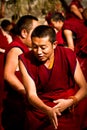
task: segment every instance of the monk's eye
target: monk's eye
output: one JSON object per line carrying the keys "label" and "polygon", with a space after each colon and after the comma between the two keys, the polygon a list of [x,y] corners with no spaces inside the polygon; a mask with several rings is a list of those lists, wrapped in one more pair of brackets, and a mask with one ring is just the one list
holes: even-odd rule
{"label": "monk's eye", "polygon": [[41,49],[44,50],[46,49],[46,46],[41,46]]}

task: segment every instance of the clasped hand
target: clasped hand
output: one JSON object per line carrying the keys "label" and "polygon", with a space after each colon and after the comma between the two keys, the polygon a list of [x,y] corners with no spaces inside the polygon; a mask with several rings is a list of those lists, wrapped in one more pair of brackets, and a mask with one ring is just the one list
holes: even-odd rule
{"label": "clasped hand", "polygon": [[56,105],[52,108],[51,107],[48,113],[49,119],[50,117],[51,122],[56,130],[58,127],[58,116],[59,116],[63,115],[60,113],[62,112],[70,106],[70,104],[71,104],[69,99],[60,99],[53,101]]}

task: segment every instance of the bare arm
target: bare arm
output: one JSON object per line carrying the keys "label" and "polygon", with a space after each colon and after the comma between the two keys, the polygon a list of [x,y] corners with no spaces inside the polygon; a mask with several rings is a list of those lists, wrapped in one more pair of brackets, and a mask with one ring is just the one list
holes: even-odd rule
{"label": "bare arm", "polygon": [[74,50],[74,44],[72,31],[70,30],[65,29],[64,32],[65,37],[67,42],[68,47],[73,50]]}
{"label": "bare arm", "polygon": [[23,85],[20,81],[15,74],[15,72],[18,66],[18,55],[22,53],[22,51],[18,48],[14,48],[12,49],[11,49],[7,55],[6,60],[4,72],[4,79],[10,84],[13,89],[19,91],[21,93],[25,93],[25,89]]}
{"label": "bare arm", "polygon": [[79,101],[83,99],[83,98],[87,96],[87,83],[83,74],[81,68],[79,64],[79,62],[77,62],[77,64],[74,76],[75,81],[78,85],[80,89],[78,91],[75,96],[76,96],[76,97],[78,100]]}
{"label": "bare arm", "polygon": [[[77,61],[76,71],[75,69],[74,77],[75,81],[78,85],[79,86],[79,90],[77,92],[74,96],[75,96],[78,102],[80,101],[87,96],[87,84],[81,69],[79,64]],[[71,99],[61,99],[53,101],[58,104],[54,107],[58,107],[57,108],[59,107],[61,112],[65,110],[67,108],[71,106],[72,106],[73,102],[73,100]]]}
{"label": "bare arm", "polygon": [[73,12],[78,18],[83,19],[83,17],[81,13],[83,10],[82,8],[78,9],[79,8],[75,5],[72,5],[70,9],[72,13]]}

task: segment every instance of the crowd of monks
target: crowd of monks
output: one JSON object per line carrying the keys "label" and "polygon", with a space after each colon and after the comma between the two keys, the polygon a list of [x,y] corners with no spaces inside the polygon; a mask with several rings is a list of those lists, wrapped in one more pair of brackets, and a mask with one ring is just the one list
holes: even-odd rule
{"label": "crowd of monks", "polygon": [[[20,130],[24,130],[22,125],[20,124],[25,120],[22,120],[22,118],[24,119],[25,117],[24,112],[22,116],[22,112],[25,111],[25,107],[28,107],[27,101],[23,105],[25,105],[23,109],[22,102],[17,104],[15,100],[17,100],[20,98],[19,102],[20,102],[20,100],[28,100],[26,98],[21,96],[23,94],[17,95],[16,88],[14,90],[13,87],[16,86],[12,78],[12,82],[11,83],[8,77],[7,79],[8,75],[10,78],[12,71],[10,74],[10,70],[12,66],[13,66],[12,70],[19,79],[21,79],[21,77],[18,66],[17,60],[13,59],[11,61],[9,60],[6,61],[6,58],[7,54],[11,48],[17,47],[17,49],[20,48],[22,50],[19,54],[23,52],[27,52],[31,47],[32,46],[27,47],[27,40],[25,41],[24,40],[26,36],[27,35],[21,34],[20,34],[19,30],[13,31],[15,30],[15,26],[21,26],[20,18],[17,23],[17,25],[6,19],[7,20],[2,20],[0,28],[0,76],[1,74],[0,79],[0,129],[3,130],[17,130],[17,128]],[[68,47],[74,51],[80,64],[82,71],[87,82],[87,9],[84,9],[82,5],[81,4],[81,0],[72,0],[65,12],[58,12],[58,10],[54,12],[49,12],[45,17],[47,24],[48,25],[54,28],[56,32],[56,36],[57,44],[60,46],[64,46]],[[8,111],[7,109],[10,107],[10,102],[12,103],[12,101],[10,100],[11,96],[16,105],[19,105],[18,111],[19,112],[20,110],[20,118],[19,116],[18,119],[21,118],[21,119],[17,125],[18,126],[16,127],[15,125],[17,122],[11,122],[12,118],[14,118],[13,121],[17,118],[13,117],[11,118],[9,117],[5,119],[5,113],[7,117],[8,116],[10,112],[10,108]],[[82,122],[81,126],[81,130],[86,130],[87,128],[87,111],[86,107],[87,99],[84,99],[82,103],[81,104],[82,108],[79,111],[83,112],[81,114],[82,119],[81,122]],[[18,96],[18,99],[13,98],[12,95],[9,96],[8,88],[8,86],[6,90],[6,85],[9,86],[8,84],[10,84],[10,86],[14,86],[9,89],[10,92],[11,90],[12,94]],[[13,55],[14,53],[14,52],[17,53],[20,50],[15,51],[16,50],[13,50],[12,54],[14,59],[18,57],[18,55]],[[7,95],[9,98],[10,96],[8,103],[7,101],[8,107],[7,105],[4,112],[4,108],[6,104],[5,99],[6,101]],[[22,35],[22,38],[21,38],[25,43],[23,46],[22,42],[17,37],[17,35],[20,36]],[[20,86],[21,93],[25,93],[25,91],[22,87],[22,83],[19,83],[21,87]],[[5,67],[5,63],[9,65],[12,61],[13,62],[10,66],[10,68],[6,65]],[[15,41],[15,44],[11,45],[13,46],[9,45],[14,41]],[[33,26],[31,30],[33,30],[37,25]],[[6,73],[8,68],[8,74],[4,73],[4,70]],[[19,108],[20,108],[20,104],[22,109],[21,111]],[[36,19],[34,18],[35,21],[38,21],[36,17]],[[13,125],[14,126],[8,125],[12,123]],[[6,84],[4,80],[4,78],[6,80]],[[76,86],[76,89],[78,89],[78,86]],[[15,83],[17,83],[20,81],[14,80],[18,82]],[[9,118],[9,119],[7,122],[6,120]],[[11,123],[6,123],[9,121]],[[15,64],[15,66],[13,65],[12,64]],[[18,45],[19,42],[20,45]],[[9,54],[8,57],[10,57]],[[13,106],[14,106],[14,104],[12,104]],[[12,110],[13,108],[13,107],[11,108]],[[14,128],[14,129],[11,128],[15,127]],[[30,45],[30,40],[29,43]],[[2,119],[3,117],[3,121]],[[6,128],[5,126],[6,124]]]}

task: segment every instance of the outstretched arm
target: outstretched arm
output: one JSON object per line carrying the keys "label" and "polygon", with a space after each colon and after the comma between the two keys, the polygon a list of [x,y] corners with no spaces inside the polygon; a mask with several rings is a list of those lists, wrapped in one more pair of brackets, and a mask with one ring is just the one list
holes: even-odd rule
{"label": "outstretched arm", "polygon": [[65,29],[64,32],[65,37],[67,42],[67,46],[74,51],[74,47],[73,34],[71,30]]}
{"label": "outstretched arm", "polygon": [[83,19],[82,13],[83,9],[82,8],[78,9],[79,8],[75,5],[73,5],[70,7],[70,11],[74,13],[78,18]]}

